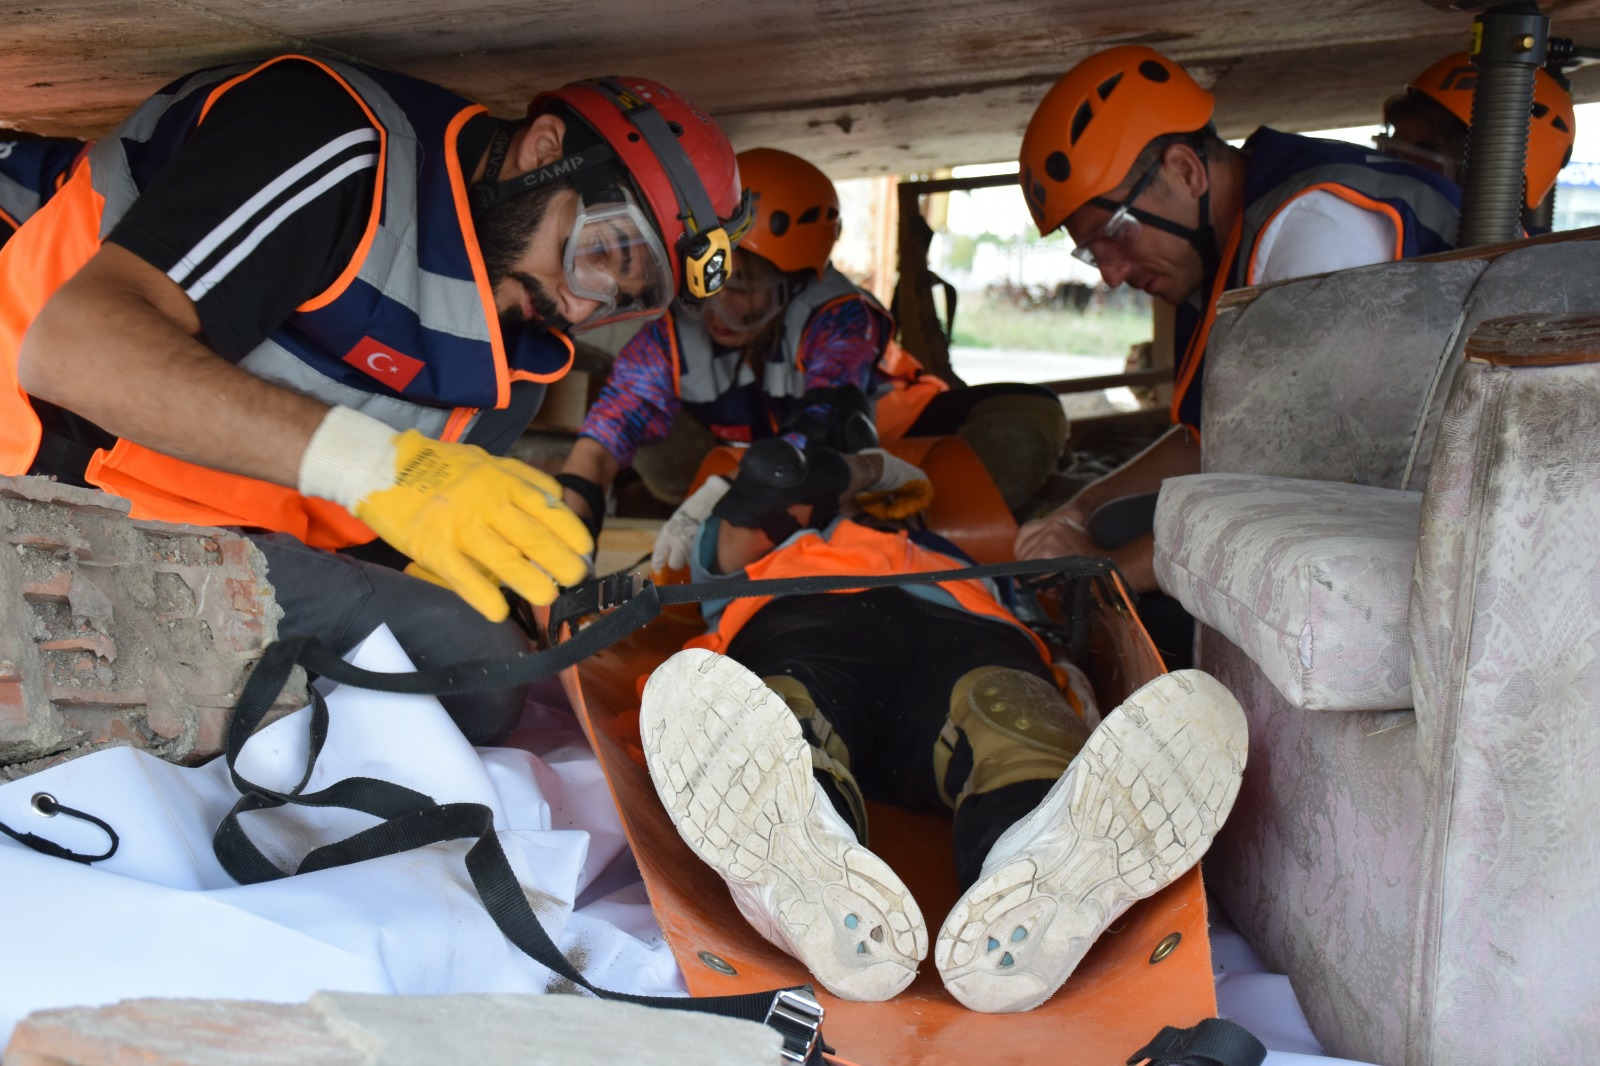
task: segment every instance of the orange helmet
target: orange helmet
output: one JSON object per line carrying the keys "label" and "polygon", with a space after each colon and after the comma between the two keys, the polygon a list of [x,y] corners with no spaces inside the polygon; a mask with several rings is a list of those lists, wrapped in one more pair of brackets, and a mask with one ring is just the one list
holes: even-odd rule
{"label": "orange helmet", "polygon": [[1214,98],[1181,67],[1146,46],[1118,46],[1086,58],[1057,81],[1037,107],[1027,127],[1021,146],[1019,181],[1039,233],[1049,234],[1092,198],[1107,193],[1123,181],[1142,150],[1159,136],[1197,132],[1208,125],[1214,111]]}
{"label": "orange helmet", "polygon": [[[1525,170],[1525,193],[1529,209],[1539,206],[1556,182],[1559,171],[1569,161],[1575,138],[1575,117],[1571,95],[1551,73],[1540,67],[1535,74],[1533,104]],[[1470,128],[1476,70],[1468,53],[1462,52],[1440,59],[1406,87],[1438,102]]]}
{"label": "orange helmet", "polygon": [[753,199],[754,221],[738,248],[760,255],[786,273],[808,270],[820,277],[841,231],[838,194],[831,180],[813,164],[788,152],[771,148],[757,148],[740,153],[736,158],[740,174]]}

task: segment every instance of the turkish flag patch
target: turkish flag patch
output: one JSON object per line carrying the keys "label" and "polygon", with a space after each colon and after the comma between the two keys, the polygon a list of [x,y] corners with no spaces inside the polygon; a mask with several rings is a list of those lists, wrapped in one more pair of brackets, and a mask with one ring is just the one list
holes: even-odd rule
{"label": "turkish flag patch", "polygon": [[404,390],[424,367],[424,362],[393,350],[368,337],[364,337],[342,358],[345,362],[397,392]]}

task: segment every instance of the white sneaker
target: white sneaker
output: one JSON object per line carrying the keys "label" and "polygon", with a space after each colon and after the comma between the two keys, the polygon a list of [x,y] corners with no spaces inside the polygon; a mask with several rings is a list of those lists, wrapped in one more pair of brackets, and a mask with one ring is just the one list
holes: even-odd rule
{"label": "white sneaker", "polygon": [[809,751],[793,712],[758,677],[733,660],[703,649],[679,651],[654,671],[643,692],[640,725],[648,770],[666,809],[688,846],[723,877],[739,910],[762,936],[805,964],[820,983],[840,998],[878,1002],[896,995],[912,981],[928,947],[928,931],[915,900],[889,866],[862,846],[813,778]]}
{"label": "white sneaker", "polygon": [[948,991],[970,1009],[986,1012],[1027,1011],[1044,1002],[1065,982],[1095,941],[1131,904],[1168,886],[1200,860],[1231,808],[1239,788],[1247,747],[1247,723],[1238,702],[1218,681],[1201,671],[1185,670],[1160,676],[1135,692],[1095,730],[1077,757],[1037,807],[1000,836],[985,859],[979,878],[950,911],[936,942],[934,958]]}

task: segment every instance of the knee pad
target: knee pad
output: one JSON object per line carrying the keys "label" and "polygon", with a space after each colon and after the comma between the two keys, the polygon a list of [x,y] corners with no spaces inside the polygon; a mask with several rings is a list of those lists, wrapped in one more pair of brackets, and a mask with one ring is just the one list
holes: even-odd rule
{"label": "knee pad", "polygon": [[1009,508],[1015,509],[1028,500],[1057,468],[1066,441],[1068,422],[1060,401],[1041,396],[1021,395],[994,397],[977,403],[957,432],[973,449],[990,474]]}
{"label": "knee pad", "polygon": [[1053,780],[1062,774],[1088,738],[1089,729],[1054,685],[1033,674],[1005,667],[981,667],[962,676],[952,690],[949,714],[934,750],[935,776],[944,802],[954,810],[965,797],[1029,780]]}
{"label": "knee pad", "polygon": [[774,675],[761,679],[766,686],[780,696],[798,720],[811,751],[813,769],[820,772],[830,780],[849,809],[840,813],[851,822],[859,841],[866,846],[868,825],[864,797],[850,769],[850,754],[843,740],[819,709],[804,684],[789,675]]}

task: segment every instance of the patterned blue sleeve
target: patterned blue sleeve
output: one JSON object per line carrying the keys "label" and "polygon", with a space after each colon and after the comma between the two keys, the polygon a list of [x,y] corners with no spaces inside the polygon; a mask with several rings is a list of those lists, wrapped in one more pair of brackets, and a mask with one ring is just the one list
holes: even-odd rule
{"label": "patterned blue sleeve", "polygon": [[801,343],[799,357],[804,370],[807,388],[854,385],[868,393],[876,381],[876,365],[888,341],[889,323],[862,299],[840,301],[818,312],[807,324]]}
{"label": "patterned blue sleeve", "polygon": [[605,386],[588,412],[579,430],[580,435],[594,438],[624,467],[630,466],[640,446],[664,440],[681,407],[674,388],[672,363],[666,334],[667,320],[663,317],[647,325],[625,345],[614,361]]}

